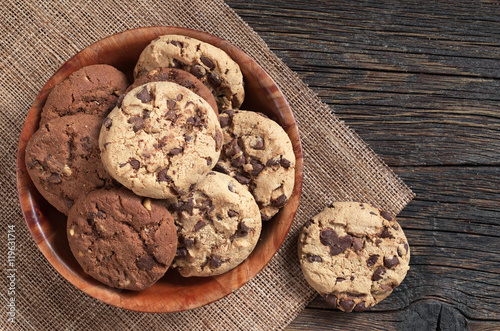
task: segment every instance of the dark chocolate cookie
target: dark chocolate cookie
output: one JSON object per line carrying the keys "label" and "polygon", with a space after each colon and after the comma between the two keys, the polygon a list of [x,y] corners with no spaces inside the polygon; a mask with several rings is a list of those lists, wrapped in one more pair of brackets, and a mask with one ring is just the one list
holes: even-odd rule
{"label": "dark chocolate cookie", "polygon": [[128,85],[128,82],[125,74],[113,67],[105,64],[86,66],[79,69],[53,88],[47,98],[41,114],[40,126],[55,118],[79,113],[92,114],[97,116],[102,119],[112,110],[116,103],[119,96],[123,94]]}
{"label": "dark chocolate cookie", "polygon": [[39,129],[31,138],[26,147],[26,163],[28,172],[36,187],[43,197],[61,212],[67,214],[76,199],[81,195],[95,189],[115,185],[116,183],[106,171],[101,161],[98,141],[101,124],[101,120],[93,115],[79,114],[55,119],[43,125]]}
{"label": "dark chocolate cookie", "polygon": [[128,93],[129,91],[138,86],[151,82],[160,82],[165,81],[172,82],[187,88],[207,101],[214,110],[218,117],[218,108],[214,97],[210,90],[199,80],[194,76],[186,71],[173,68],[157,68],[148,72],[148,73],[137,78],[132,85],[128,87],[124,94]]}
{"label": "dark chocolate cookie", "polygon": [[160,201],[140,197],[124,188],[110,190],[104,189],[94,191],[78,200],[70,211],[67,226],[67,233],[70,247],[75,257],[85,272],[99,281],[112,287],[131,290],[142,290],[156,283],[166,272],[174,258],[177,247],[176,229],[173,218]]}

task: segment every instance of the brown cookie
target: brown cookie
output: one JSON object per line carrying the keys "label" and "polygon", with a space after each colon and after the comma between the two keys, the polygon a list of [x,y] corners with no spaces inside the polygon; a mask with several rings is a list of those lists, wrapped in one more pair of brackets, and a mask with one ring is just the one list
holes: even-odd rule
{"label": "brown cookie", "polygon": [[148,73],[137,78],[132,85],[127,88],[125,94],[136,87],[151,82],[160,82],[165,81],[172,82],[187,88],[206,100],[214,110],[218,118],[218,108],[214,97],[210,90],[199,80],[191,74],[183,70],[172,68],[157,68],[148,72]]}
{"label": "brown cookie", "polygon": [[76,199],[81,195],[98,188],[115,185],[115,183],[102,164],[98,144],[99,134],[101,126],[101,120],[93,115],[78,114],[55,119],[40,127],[31,138],[26,147],[26,163],[28,172],[36,187],[44,198],[61,212],[67,214]]}
{"label": "brown cookie", "polygon": [[120,95],[122,95],[128,85],[127,79],[124,73],[109,65],[103,64],[98,64],[81,68],[55,86],[49,94],[42,110],[40,124],[42,125],[53,119],[64,116],[82,113],[95,115],[102,119],[113,109]]}
{"label": "brown cookie", "polygon": [[160,201],[140,197],[125,188],[107,190],[103,189],[94,191],[78,200],[70,211],[67,226],[67,232],[70,248],[78,262],[85,272],[97,280],[112,287],[131,290],[142,290],[156,283],[166,272],[174,258],[177,247],[177,241],[176,230],[173,218]]}

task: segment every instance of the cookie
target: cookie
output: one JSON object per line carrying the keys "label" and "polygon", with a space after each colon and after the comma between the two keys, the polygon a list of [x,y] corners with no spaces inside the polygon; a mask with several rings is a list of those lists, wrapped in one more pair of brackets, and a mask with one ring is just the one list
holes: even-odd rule
{"label": "cookie", "polygon": [[298,254],[303,274],[310,285],[325,298],[328,303],[337,308],[346,312],[357,311],[363,311],[376,304],[385,298],[403,281],[409,268],[410,252],[407,240],[402,229],[389,212],[379,210],[365,203],[351,202],[336,202],[305,223],[298,239]]}
{"label": "cookie", "polygon": [[222,144],[222,135],[219,123],[211,106],[202,98],[186,88],[171,82],[154,82],[142,85],[130,91],[103,122],[100,138],[101,159],[108,172],[118,181],[138,195],[162,199],[170,199],[187,193],[217,163]]}
{"label": "cookie", "polygon": [[237,110],[226,110],[220,113],[220,121],[224,136],[224,144],[221,155],[214,170],[230,175],[240,183],[248,187],[260,208],[262,221],[268,220],[274,215],[286,204],[293,190],[294,182],[295,158],[291,141],[281,126],[264,115],[256,112]]}
{"label": "cookie", "polygon": [[164,81],[173,82],[185,87],[197,94],[207,101],[214,110],[218,117],[218,108],[214,97],[210,90],[199,80],[191,74],[185,71],[173,68],[156,68],[141,76],[135,80],[133,84],[129,86],[125,92],[125,94],[134,88],[149,82],[159,82]]}
{"label": "cookie", "polygon": [[204,180],[196,186],[196,189],[187,196],[171,204],[169,209],[174,216],[178,230],[178,247],[176,257],[173,264],[183,277],[198,276],[210,276],[219,275],[236,267],[250,255],[258,241],[261,230],[261,221],[258,207],[253,198],[246,188],[229,176],[214,172],[209,172]]}
{"label": "cookie", "polygon": [[128,82],[125,74],[109,65],[103,64],[98,64],[84,67],[73,73],[60,83],[55,86],[49,94],[46,101],[41,114],[40,126],[55,118],[79,113],[92,114],[102,119],[113,109],[120,95],[122,95],[128,85]]}
{"label": "cookie", "polygon": [[244,99],[244,95],[243,76],[237,63],[230,58],[229,55],[222,50],[209,44],[193,38],[177,35],[163,35],[154,40],[145,48],[141,54],[134,70],[134,77],[137,78],[151,70],[158,67],[169,67],[178,68],[189,72],[204,83],[208,87],[215,97],[219,111],[225,109],[236,109],[240,107]]}
{"label": "cookie", "polygon": [[94,191],[80,198],[70,210],[67,225],[67,234],[70,248],[76,259],[86,273],[100,282],[115,288],[133,290],[142,290],[154,284],[164,275],[174,258],[177,246],[176,230],[173,218],[161,201],[140,197],[125,188],[107,190],[103,189]]}
{"label": "cookie", "polygon": [[27,170],[37,189],[46,200],[62,213],[67,214],[76,199],[81,195],[95,189],[112,186],[116,184],[105,169],[101,161],[98,140],[101,127],[101,119],[83,113],[54,119],[40,127],[33,135],[27,145],[25,155]]}

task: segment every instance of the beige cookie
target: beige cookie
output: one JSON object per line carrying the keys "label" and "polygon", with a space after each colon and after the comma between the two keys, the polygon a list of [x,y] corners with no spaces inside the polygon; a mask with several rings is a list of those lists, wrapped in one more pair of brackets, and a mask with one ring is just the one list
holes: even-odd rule
{"label": "beige cookie", "polygon": [[99,142],[102,162],[110,174],[118,181],[138,195],[156,198],[172,198],[187,193],[215,164],[220,154],[222,143],[222,133],[216,116],[210,105],[202,98],[186,88],[171,82],[156,82],[143,85],[131,90],[103,122]]}
{"label": "beige cookie", "polygon": [[204,83],[211,91],[215,97],[219,110],[234,108],[238,109],[243,102],[244,97],[243,76],[237,63],[230,58],[228,54],[216,47],[196,39],[179,35],[165,35],[159,37],[151,42],[142,52],[134,70],[134,76],[136,79],[140,76],[145,74],[149,71],[158,67],[169,67],[178,68],[189,72]]}
{"label": "beige cookie", "polygon": [[346,312],[357,311],[363,311],[384,299],[403,281],[409,268],[410,252],[405,234],[397,222],[388,212],[379,210],[365,203],[351,202],[336,202],[308,221],[304,226],[298,238],[298,253],[301,266],[304,276],[311,286],[323,296],[328,303],[337,308]]}
{"label": "beige cookie", "polygon": [[220,121],[224,134],[224,144],[220,158],[213,170],[230,175],[240,183],[248,187],[260,208],[262,220],[268,220],[280,210],[287,202],[293,190],[294,182],[295,158],[291,141],[281,126],[264,115],[256,112],[237,110],[225,110],[220,115]]}
{"label": "beige cookie", "polygon": [[197,276],[212,276],[224,273],[236,267],[248,257],[258,242],[261,230],[261,220],[258,207],[253,198],[246,188],[230,177],[221,173],[209,172],[204,180],[196,186],[195,190],[182,199],[172,203],[169,207],[178,227],[178,236],[179,240],[177,254],[173,264],[184,277]]}

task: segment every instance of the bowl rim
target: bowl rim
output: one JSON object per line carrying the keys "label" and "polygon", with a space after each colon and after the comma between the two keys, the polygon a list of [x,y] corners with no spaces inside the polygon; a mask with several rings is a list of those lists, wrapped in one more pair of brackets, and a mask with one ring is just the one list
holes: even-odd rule
{"label": "bowl rim", "polygon": [[[239,48],[225,40],[203,31],[173,26],[150,26],[131,29],[110,35],[91,44],[81,50],[66,61],[57,69],[44,85],[33,102],[26,116],[20,135],[16,160],[16,174],[18,197],[25,222],[36,245],[53,268],[67,281],[86,294],[109,305],[133,311],[156,313],[171,313],[194,309],[217,301],[227,296],[244,285],[259,273],[271,260],[279,250],[288,235],[298,209],[303,183],[303,156],[299,130],[293,113],[284,95],[279,87],[264,69],[252,58]],[[122,290],[114,289],[103,284],[99,285],[92,284],[82,279],[80,274],[74,272],[57,254],[51,244],[50,237],[45,236],[44,223],[40,223],[39,218],[48,222],[44,215],[35,207],[40,196],[27,172],[25,161],[25,150],[27,143],[33,134],[38,129],[40,112],[37,110],[42,108],[49,93],[55,85],[75,71],[84,66],[79,62],[79,57],[90,49],[99,50],[100,46],[113,39],[142,31],[155,33],[159,36],[165,34],[196,35],[196,38],[204,41],[209,40],[216,41],[226,47],[232,48],[231,52],[225,51],[232,57],[235,52],[243,54],[251,65],[260,70],[265,79],[275,87],[278,95],[278,108],[287,110],[292,121],[285,131],[290,135],[296,136],[296,141],[292,140],[296,160],[294,190],[288,201],[294,201],[295,207],[289,217],[289,221],[282,236],[276,244],[276,250],[259,267],[254,269],[251,275],[235,288],[224,288],[223,293],[220,297],[197,304],[192,304],[189,308],[165,311],[156,307],[152,309],[144,309],[124,304],[119,297]],[[56,81],[64,70],[69,72],[61,80]],[[115,292],[116,296],[109,293],[101,293],[102,289],[106,292]],[[205,38],[200,39],[200,35]]]}

